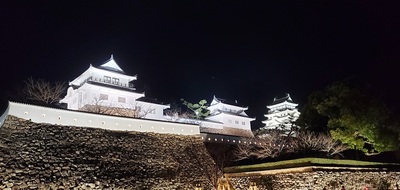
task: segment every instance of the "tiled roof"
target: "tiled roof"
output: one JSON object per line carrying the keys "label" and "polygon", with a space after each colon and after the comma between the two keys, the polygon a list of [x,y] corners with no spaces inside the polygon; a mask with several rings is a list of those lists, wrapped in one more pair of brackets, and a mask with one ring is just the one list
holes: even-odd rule
{"label": "tiled roof", "polygon": [[163,104],[165,103],[161,102],[154,98],[145,97],[141,97],[135,100],[145,102],[151,103],[158,104]]}
{"label": "tiled roof", "polygon": [[113,58],[113,55],[111,55],[111,58],[105,62],[100,66],[98,68],[110,71],[118,72],[119,73],[125,74],[125,73],[118,65]]}
{"label": "tiled roof", "polygon": [[91,84],[101,86],[108,87],[121,90],[133,92],[139,93],[143,93],[138,91],[135,88],[122,86],[109,83],[107,83],[96,81],[87,81],[88,84]]}
{"label": "tiled roof", "polygon": [[286,102],[295,103],[291,98],[289,94],[288,93],[285,97],[281,98],[275,98],[271,105],[273,105],[285,102],[286,100]]}
{"label": "tiled roof", "polygon": [[240,107],[244,107],[246,106],[239,104],[235,99],[235,101],[223,99],[215,97],[214,97],[216,100],[222,103],[236,106]]}
{"label": "tiled roof", "polygon": [[226,114],[234,116],[237,116],[246,118],[253,119],[253,118],[248,117],[246,113],[243,111],[238,112],[224,111],[219,110],[219,111],[207,117],[210,117],[218,115],[223,113]]}

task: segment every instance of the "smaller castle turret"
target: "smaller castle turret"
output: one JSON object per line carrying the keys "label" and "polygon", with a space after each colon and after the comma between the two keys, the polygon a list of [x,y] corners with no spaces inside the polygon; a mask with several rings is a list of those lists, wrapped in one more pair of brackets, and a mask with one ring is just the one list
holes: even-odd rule
{"label": "smaller castle turret", "polygon": [[292,130],[293,122],[297,120],[300,114],[300,113],[297,108],[298,104],[293,101],[288,92],[285,97],[279,98],[274,98],[274,101],[269,105],[266,107],[269,109],[267,114],[264,115],[267,119],[262,122],[266,125],[260,130],[281,130],[285,132],[291,131]]}

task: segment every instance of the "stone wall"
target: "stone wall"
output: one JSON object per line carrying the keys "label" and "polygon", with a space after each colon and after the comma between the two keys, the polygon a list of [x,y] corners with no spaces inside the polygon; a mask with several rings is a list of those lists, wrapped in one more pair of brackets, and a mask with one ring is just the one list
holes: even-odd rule
{"label": "stone wall", "polygon": [[0,189],[110,189],[194,189],[194,184],[201,184],[206,189],[210,189],[210,174],[214,168],[214,163],[204,146],[200,136],[191,136],[167,134],[113,131],[101,129],[82,127],[63,126],[35,123],[8,115],[5,125],[0,129]]}
{"label": "stone wall", "polygon": [[[213,161],[206,149],[200,136],[192,136],[153,133],[125,132],[83,127],[63,126],[35,123],[8,115],[5,125],[0,129],[0,189],[141,189],[194,189],[195,184],[201,184],[205,190],[210,189],[213,182],[216,169]],[[319,170],[319,171],[238,177],[227,176],[236,190],[248,190],[250,182],[256,182],[258,190],[305,189],[340,189],[343,185],[347,190],[354,189],[362,189],[367,186],[373,189],[387,185],[392,189],[396,189],[396,184],[400,184],[400,172],[388,171],[369,171]]]}
{"label": "stone wall", "polygon": [[344,186],[346,190],[364,190],[367,186],[369,190],[374,189],[378,189],[379,186],[383,189],[400,189],[400,187],[396,187],[396,184],[400,186],[400,172],[378,171],[329,171],[319,171],[296,173],[291,173],[259,176],[237,177],[229,177],[229,179],[234,186],[236,190],[248,190],[250,182],[255,182],[258,190],[280,190],[284,189],[297,190],[340,190]]}

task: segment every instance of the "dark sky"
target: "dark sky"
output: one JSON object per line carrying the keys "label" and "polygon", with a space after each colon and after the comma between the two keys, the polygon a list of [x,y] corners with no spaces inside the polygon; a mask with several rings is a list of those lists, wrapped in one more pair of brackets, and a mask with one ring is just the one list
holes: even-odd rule
{"label": "dark sky", "polygon": [[0,4],[0,25],[1,81],[5,88],[13,88],[21,81],[31,76],[52,81],[70,81],[87,69],[90,63],[97,65],[106,60],[113,54],[116,61],[127,74],[138,75],[138,84],[148,86],[147,96],[169,103],[184,98],[194,102],[203,99],[211,100],[213,95],[226,99],[235,100],[250,107],[248,113],[251,117],[260,117],[266,110],[265,106],[276,96],[281,97],[288,91],[294,100],[304,105],[309,93],[322,89],[333,82],[352,76],[357,76],[377,87],[387,94],[387,100],[394,104],[398,104],[399,90],[399,71],[396,66],[400,63],[400,1],[238,1],[85,1],[12,1]]}

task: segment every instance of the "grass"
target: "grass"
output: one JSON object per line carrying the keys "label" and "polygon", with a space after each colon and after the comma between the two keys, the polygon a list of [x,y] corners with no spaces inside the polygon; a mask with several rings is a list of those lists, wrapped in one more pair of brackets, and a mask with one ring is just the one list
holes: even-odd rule
{"label": "grass", "polygon": [[256,171],[267,170],[280,169],[300,167],[311,166],[321,166],[352,167],[358,167],[381,168],[399,168],[400,164],[391,163],[371,162],[366,161],[348,160],[341,160],[321,158],[302,158],[298,159],[289,160],[273,162],[259,164],[239,166],[228,167],[224,169],[224,172],[229,173],[243,172]]}

